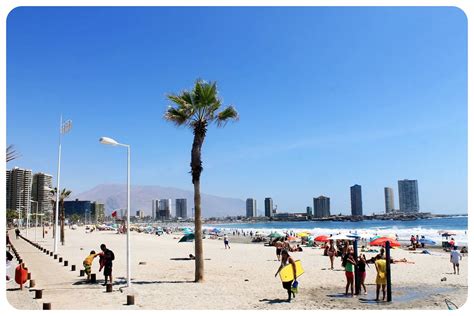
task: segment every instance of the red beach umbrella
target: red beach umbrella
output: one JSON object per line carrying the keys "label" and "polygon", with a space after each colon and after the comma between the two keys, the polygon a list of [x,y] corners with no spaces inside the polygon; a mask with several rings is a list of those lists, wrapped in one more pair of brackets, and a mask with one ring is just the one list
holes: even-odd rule
{"label": "red beach umbrella", "polygon": [[385,245],[388,240],[389,242],[391,247],[399,247],[401,244],[397,241],[391,238],[383,237],[379,238],[378,238],[370,242],[369,245],[374,246],[383,246]]}
{"label": "red beach umbrella", "polygon": [[327,242],[329,237],[325,235],[321,235],[316,237],[315,237],[314,241],[317,242]]}

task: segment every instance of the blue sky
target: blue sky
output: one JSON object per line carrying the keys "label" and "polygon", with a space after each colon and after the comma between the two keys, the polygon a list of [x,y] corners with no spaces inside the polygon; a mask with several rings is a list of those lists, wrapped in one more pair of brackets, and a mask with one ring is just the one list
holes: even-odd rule
{"label": "blue sky", "polygon": [[73,120],[74,128],[63,139],[61,184],[78,193],[102,183],[125,183],[125,150],[98,144],[99,136],[109,136],[132,146],[132,184],[166,186],[192,189],[189,167],[192,134],[190,130],[176,127],[162,119],[168,104],[166,95],[191,87],[197,78],[216,81],[224,104],[233,104],[240,113],[240,120],[223,128],[210,127],[203,151],[202,192],[221,196],[258,199],[257,208],[263,211],[263,199],[270,195],[281,211],[303,211],[319,194],[331,197],[331,213],[348,213],[350,209],[350,186],[356,183],[362,185],[364,213],[384,210],[383,187],[394,188],[396,208],[398,204],[397,179],[418,179],[421,210],[461,213],[467,211],[467,21],[463,12],[455,8],[315,8],[16,8],[7,19],[7,143],[15,145],[23,156],[6,167],[18,166],[56,175],[59,115]]}

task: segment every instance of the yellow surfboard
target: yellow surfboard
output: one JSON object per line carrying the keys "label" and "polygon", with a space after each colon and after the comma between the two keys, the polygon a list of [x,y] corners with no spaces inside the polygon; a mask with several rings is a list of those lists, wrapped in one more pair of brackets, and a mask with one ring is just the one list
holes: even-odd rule
{"label": "yellow surfboard", "polygon": [[[294,280],[293,267],[291,263],[282,268],[279,273],[282,282],[288,282]],[[295,260],[296,272],[296,276],[298,277],[304,273],[304,269],[303,268],[300,260]]]}

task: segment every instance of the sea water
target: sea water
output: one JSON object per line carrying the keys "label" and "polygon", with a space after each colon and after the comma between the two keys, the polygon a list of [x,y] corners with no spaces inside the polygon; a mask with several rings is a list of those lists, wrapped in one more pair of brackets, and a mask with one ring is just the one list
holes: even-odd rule
{"label": "sea water", "polygon": [[347,221],[277,221],[259,222],[233,223],[205,225],[205,228],[213,228],[215,227],[230,231],[237,229],[247,231],[259,231],[264,233],[277,232],[283,233],[291,231],[295,232],[304,231],[308,231],[314,235],[319,235],[356,233],[379,234],[390,234],[397,235],[399,241],[409,241],[411,235],[415,235],[424,236],[435,241],[440,245],[442,240],[447,240],[440,235],[440,231],[448,231],[455,234],[453,237],[459,246],[467,245],[468,237],[468,216],[453,216],[449,217],[411,220],[410,221],[390,220],[369,220],[353,222]]}

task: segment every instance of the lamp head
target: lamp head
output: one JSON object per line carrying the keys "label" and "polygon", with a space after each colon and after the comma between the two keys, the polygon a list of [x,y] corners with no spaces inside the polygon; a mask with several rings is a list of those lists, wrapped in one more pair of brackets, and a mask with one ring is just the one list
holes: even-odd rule
{"label": "lamp head", "polygon": [[107,137],[102,137],[99,139],[100,143],[108,145],[112,145],[114,146],[118,145],[118,142],[111,138]]}

